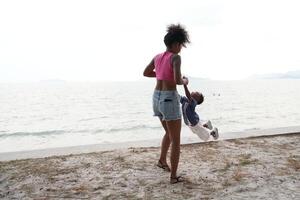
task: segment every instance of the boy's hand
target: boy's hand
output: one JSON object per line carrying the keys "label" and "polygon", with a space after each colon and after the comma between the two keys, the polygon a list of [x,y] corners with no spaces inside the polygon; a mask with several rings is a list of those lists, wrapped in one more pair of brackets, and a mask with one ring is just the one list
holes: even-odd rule
{"label": "boy's hand", "polygon": [[182,79],[184,85],[188,85],[189,81],[187,77],[183,76]]}

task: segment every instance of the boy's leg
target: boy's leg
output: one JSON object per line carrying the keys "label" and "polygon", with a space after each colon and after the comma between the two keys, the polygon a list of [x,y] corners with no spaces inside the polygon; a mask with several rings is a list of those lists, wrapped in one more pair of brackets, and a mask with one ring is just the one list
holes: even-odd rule
{"label": "boy's leg", "polygon": [[212,131],[211,129],[211,132],[210,133],[215,140],[219,138],[219,135],[218,130],[215,126]]}
{"label": "boy's leg", "polygon": [[210,130],[206,128],[199,122],[199,123],[194,126],[189,126],[192,132],[196,134],[201,140],[206,141],[209,139],[210,134]]}
{"label": "boy's leg", "polygon": [[211,130],[213,129],[213,128],[212,124],[210,120],[207,121],[201,124],[203,125],[203,126]]}

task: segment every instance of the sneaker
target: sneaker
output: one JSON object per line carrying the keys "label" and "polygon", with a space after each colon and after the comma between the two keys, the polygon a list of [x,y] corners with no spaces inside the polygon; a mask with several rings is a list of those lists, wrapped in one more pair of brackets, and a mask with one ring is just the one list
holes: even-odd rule
{"label": "sneaker", "polygon": [[213,129],[213,128],[212,124],[210,120],[209,120],[203,124],[203,126],[211,130]]}
{"label": "sneaker", "polygon": [[219,138],[218,129],[216,127],[214,128],[213,129],[210,134],[211,134],[215,141],[216,140]]}

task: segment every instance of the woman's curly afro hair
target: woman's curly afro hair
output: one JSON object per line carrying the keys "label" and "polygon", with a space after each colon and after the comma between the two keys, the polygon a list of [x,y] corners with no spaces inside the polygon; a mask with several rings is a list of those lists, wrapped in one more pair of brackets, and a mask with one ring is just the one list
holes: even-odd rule
{"label": "woman's curly afro hair", "polygon": [[176,24],[172,24],[167,27],[167,33],[164,38],[164,42],[167,47],[171,47],[171,45],[177,42],[183,45],[184,47],[186,43],[190,43],[188,32],[185,30],[183,26],[179,24],[175,25]]}

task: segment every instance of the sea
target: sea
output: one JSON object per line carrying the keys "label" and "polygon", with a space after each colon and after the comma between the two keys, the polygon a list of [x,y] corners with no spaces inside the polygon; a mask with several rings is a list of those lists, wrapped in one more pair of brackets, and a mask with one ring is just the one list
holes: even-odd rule
{"label": "sea", "polygon": [[[84,82],[48,81],[29,83],[0,83],[0,152],[11,152],[95,144],[116,144],[124,142],[136,142],[148,140],[160,140],[164,132],[157,117],[153,117],[152,108],[152,95],[155,84],[155,79],[145,81],[119,82]],[[237,132],[241,138],[244,131],[253,130],[260,130],[279,127],[300,126],[300,79],[282,79],[224,81],[202,80],[190,80],[189,91],[201,91],[205,97],[203,104],[197,106],[196,110],[202,120],[211,120],[214,126],[218,128],[221,137],[232,132]],[[182,123],[182,138],[197,137]],[[185,95],[182,86],[178,86],[179,95]]]}

